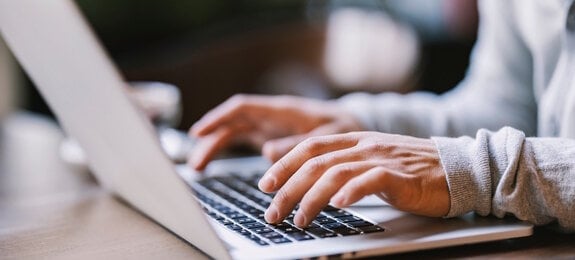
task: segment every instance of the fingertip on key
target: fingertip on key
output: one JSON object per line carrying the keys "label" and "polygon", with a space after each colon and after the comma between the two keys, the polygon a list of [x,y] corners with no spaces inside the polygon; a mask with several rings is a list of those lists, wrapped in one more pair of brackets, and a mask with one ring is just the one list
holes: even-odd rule
{"label": "fingertip on key", "polygon": [[265,220],[269,223],[275,223],[278,221],[279,215],[279,214],[275,206],[271,205],[266,211],[264,216]]}
{"label": "fingertip on key", "polygon": [[344,195],[338,194],[337,194],[330,200],[330,204],[334,206],[334,207],[341,208],[346,207],[347,201]]}
{"label": "fingertip on key", "polygon": [[259,189],[265,192],[273,192],[275,187],[275,179],[271,177],[267,176],[265,176],[259,181],[258,185]]}

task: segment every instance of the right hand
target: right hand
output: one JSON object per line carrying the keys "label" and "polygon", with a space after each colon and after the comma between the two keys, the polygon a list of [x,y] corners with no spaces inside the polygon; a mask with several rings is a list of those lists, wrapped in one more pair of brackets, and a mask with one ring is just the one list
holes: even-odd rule
{"label": "right hand", "polygon": [[235,95],[205,115],[190,128],[190,134],[198,139],[188,163],[197,170],[203,170],[216,154],[224,149],[233,145],[246,144],[260,150],[265,157],[274,162],[283,156],[300,142],[309,137],[315,136],[341,133],[364,130],[352,115],[338,107],[334,102],[314,100],[300,97],[286,96]]}

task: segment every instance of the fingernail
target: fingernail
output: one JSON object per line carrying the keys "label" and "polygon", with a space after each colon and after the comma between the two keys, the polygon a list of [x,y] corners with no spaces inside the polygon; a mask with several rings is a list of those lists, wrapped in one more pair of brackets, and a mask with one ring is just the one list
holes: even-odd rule
{"label": "fingernail", "polygon": [[338,193],[330,200],[330,204],[331,204],[334,206],[339,208],[347,206],[346,205],[346,200],[344,195]]}
{"label": "fingernail", "polygon": [[274,190],[275,186],[275,179],[266,175],[259,181],[258,186],[260,189],[261,190],[265,192],[271,192]]}
{"label": "fingernail", "polygon": [[275,206],[273,205],[271,205],[266,211],[264,216],[266,221],[269,223],[274,223],[278,220],[279,216],[279,214]]}
{"label": "fingernail", "polygon": [[294,218],[294,224],[299,227],[304,227],[308,225],[307,221],[306,216],[298,212]]}
{"label": "fingernail", "polygon": [[196,169],[200,169],[202,166],[202,158],[201,158],[198,156],[193,156],[192,154],[191,162],[194,168]]}

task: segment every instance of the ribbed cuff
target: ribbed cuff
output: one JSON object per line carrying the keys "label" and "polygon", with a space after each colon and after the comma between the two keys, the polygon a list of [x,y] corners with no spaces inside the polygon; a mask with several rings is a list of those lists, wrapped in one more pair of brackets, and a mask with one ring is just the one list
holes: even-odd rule
{"label": "ribbed cuff", "polygon": [[469,137],[452,138],[438,137],[432,137],[435,143],[439,153],[441,162],[445,171],[450,194],[450,209],[446,217],[453,217],[462,215],[471,211],[475,211],[481,215],[487,215],[490,213],[491,197],[491,177],[489,171],[489,160],[487,144],[481,140],[475,140]]}

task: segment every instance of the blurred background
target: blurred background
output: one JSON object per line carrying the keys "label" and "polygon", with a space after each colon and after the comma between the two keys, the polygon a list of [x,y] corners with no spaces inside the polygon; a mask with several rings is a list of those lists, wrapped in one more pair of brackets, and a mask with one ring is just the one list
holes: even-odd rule
{"label": "blurred background", "polygon": [[[182,94],[183,114],[177,128],[186,129],[203,114],[235,93],[293,94],[324,99],[334,98],[353,91],[364,91],[376,93],[391,91],[404,93],[416,90],[425,90],[440,93],[450,89],[464,76],[470,51],[475,39],[477,24],[477,8],[474,0],[213,0],[207,1],[153,0],[75,0],[128,81],[161,81],[176,85]],[[0,119],[15,111],[26,111],[51,118],[51,113],[29,80],[14,61],[4,45],[0,40]]]}

